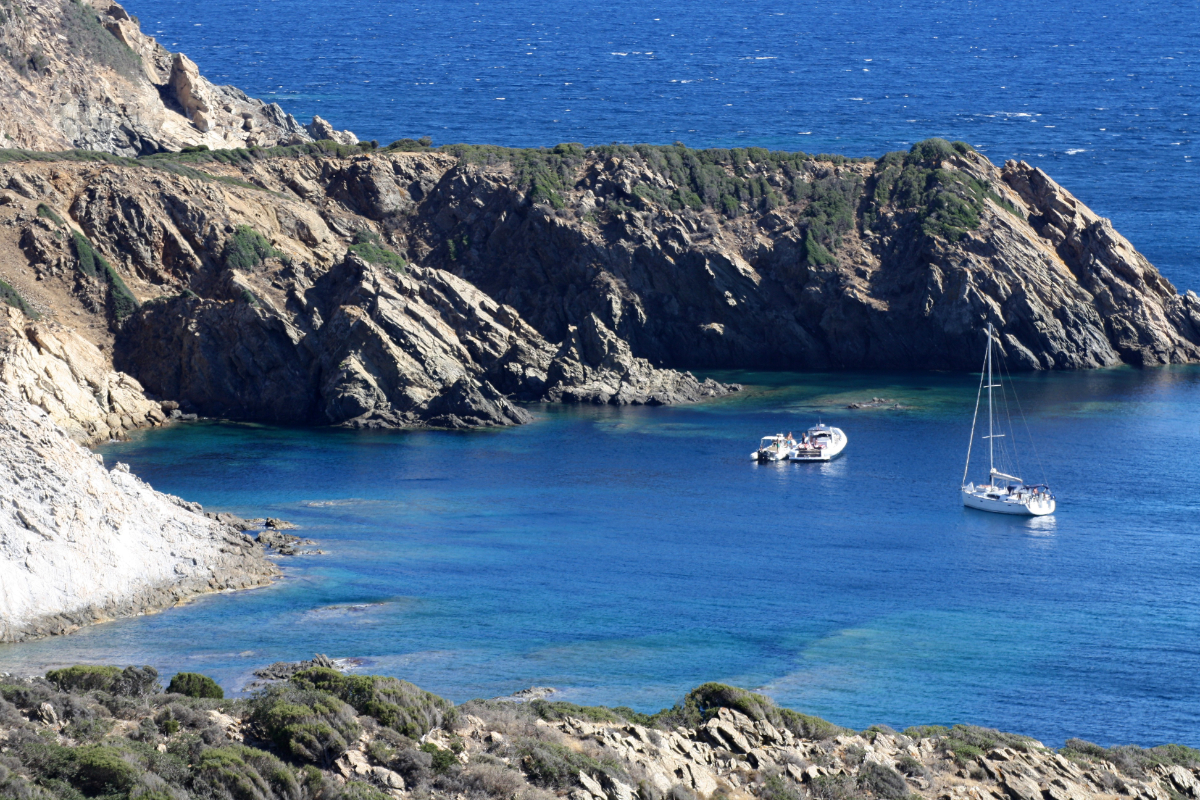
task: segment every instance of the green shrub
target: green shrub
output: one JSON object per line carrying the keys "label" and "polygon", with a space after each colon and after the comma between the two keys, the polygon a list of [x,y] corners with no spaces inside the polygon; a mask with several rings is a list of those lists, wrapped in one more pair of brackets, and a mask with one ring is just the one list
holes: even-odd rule
{"label": "green shrub", "polygon": [[917,778],[924,778],[928,779],[930,775],[929,771],[922,762],[910,755],[903,755],[897,759],[897,770],[908,777]]}
{"label": "green shrub", "polygon": [[251,717],[283,752],[297,759],[328,766],[347,749],[348,743],[357,740],[359,728],[353,708],[329,692],[276,685],[254,701]]}
{"label": "green shrub", "polygon": [[292,684],[299,688],[325,692],[346,702],[359,713],[373,717],[381,724],[412,738],[419,738],[434,728],[451,725],[458,715],[451,702],[404,681],[392,677],[345,675],[335,670],[323,668],[313,668],[298,673],[291,678]]}
{"label": "green shrub", "polygon": [[898,772],[891,768],[875,762],[865,762],[860,769],[857,778],[859,787],[880,798],[888,800],[902,800],[907,797],[909,793],[906,781]]}
{"label": "green shrub", "polygon": [[167,689],[168,693],[180,694],[195,698],[225,699],[223,689],[210,677],[195,673],[181,672],[173,676]]}
{"label": "green shrub", "polygon": [[72,231],[72,239],[78,267],[85,275],[94,278],[98,277],[99,273],[97,262],[102,258],[94,249],[88,239],[77,231]]}
{"label": "green shrub", "polygon": [[717,710],[722,707],[735,710],[755,720],[766,720],[776,727],[789,729],[797,736],[812,739],[827,739],[849,731],[819,718],[777,707],[770,698],[738,688],[716,683],[706,683],[689,693],[679,705],[651,716],[651,722],[657,726],[668,727],[679,725],[686,727],[697,727],[716,714]]}
{"label": "green shrub", "polygon": [[940,737],[949,734],[950,730],[948,727],[939,725],[926,725],[924,726],[914,726],[907,728],[903,731],[904,735],[915,739]]}
{"label": "green shrub", "polygon": [[835,264],[836,260],[833,256],[821,243],[817,241],[811,229],[806,232],[803,244],[803,255],[806,262],[814,266]]}
{"label": "green shrub", "polygon": [[434,773],[438,775],[445,774],[458,765],[458,761],[453,752],[449,750],[445,750],[430,742],[421,745],[419,749],[424,752],[430,754],[432,761],[431,765]]}
{"label": "green shrub", "polygon": [[291,771],[278,759],[266,752],[242,745],[235,745],[203,750],[195,767],[195,787],[203,790],[202,796],[230,796],[238,800],[267,800],[271,798],[298,798],[300,794],[299,785]]}
{"label": "green shrub", "polygon": [[267,258],[283,258],[285,254],[271,246],[268,240],[252,228],[246,225],[237,227],[223,249],[222,258],[225,268],[249,271],[259,267]]}
{"label": "green shrub", "polygon": [[557,743],[531,739],[522,739],[515,743],[515,754],[520,767],[525,773],[531,783],[552,790],[565,790],[578,785],[578,774],[582,771],[595,776],[603,772],[624,781],[629,781],[619,764],[602,762]]}
{"label": "green shrub", "polygon": [[136,784],[140,775],[140,770],[125,760],[122,751],[108,746],[94,745],[77,748],[74,752],[77,768],[75,783],[84,793],[91,796],[126,792]]}
{"label": "green shrub", "polygon": [[432,145],[432,139],[429,137],[422,137],[421,139],[415,140],[408,138],[404,138],[393,142],[383,149],[387,151],[410,152],[423,152],[429,150]]}
{"label": "green shrub", "polygon": [[1108,748],[1076,738],[1066,740],[1065,747],[1058,752],[1069,758],[1086,762],[1102,760],[1110,761],[1123,773],[1132,778],[1145,778],[1154,767],[1179,765],[1188,768],[1200,768],[1200,751],[1189,747],[1171,744],[1145,748],[1134,745],[1127,745]]}
{"label": "green shrub", "polygon": [[66,731],[67,734],[78,741],[97,741],[104,738],[113,728],[115,721],[110,717],[89,717],[77,719],[71,722]]}
{"label": "green shrub", "polygon": [[818,800],[850,800],[860,798],[861,794],[857,791],[856,782],[850,776],[840,774],[836,775],[824,775],[816,777],[809,785],[810,795]]}
{"label": "green shrub", "polygon": [[40,314],[27,304],[15,288],[2,279],[0,279],[0,301],[20,310],[25,316],[35,320],[40,319]]}
{"label": "green shrub", "polygon": [[405,273],[407,264],[405,259],[393,251],[384,246],[380,237],[372,231],[364,230],[357,233],[354,238],[353,243],[348,249],[369,263],[386,267],[396,272]]}
{"label": "green shrub", "polygon": [[1022,216],[1013,205],[998,194],[993,187],[962,172],[942,168],[943,161],[974,150],[969,145],[935,138],[919,142],[906,154],[890,153],[876,161],[873,197],[876,209],[891,201],[897,209],[914,211],[918,226],[925,235],[958,242],[968,231],[978,229],[985,201],[989,199],[1018,217]]}
{"label": "green shrub", "polygon": [[47,672],[46,677],[59,691],[78,693],[98,690],[111,692],[116,680],[121,674],[121,668],[113,666],[77,665],[71,667]]}
{"label": "green shrub", "polygon": [[334,790],[333,794],[326,796],[331,800],[390,800],[390,796],[370,784],[359,781],[349,781],[343,786]]}
{"label": "green shrub", "polygon": [[544,699],[538,699],[527,704],[537,717],[547,721],[555,721],[570,718],[584,719],[599,723],[613,723],[620,724],[630,722],[643,725],[653,724],[651,716],[626,707],[582,706],[563,701],[548,701]]}
{"label": "green shrub", "polygon": [[760,800],[803,800],[805,794],[791,781],[778,774],[770,774],[764,781],[759,794]]}

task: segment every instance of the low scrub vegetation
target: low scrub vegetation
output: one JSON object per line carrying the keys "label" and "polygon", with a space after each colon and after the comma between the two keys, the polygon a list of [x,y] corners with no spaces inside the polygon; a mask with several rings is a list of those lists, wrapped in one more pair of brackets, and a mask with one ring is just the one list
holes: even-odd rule
{"label": "low scrub vegetation", "polygon": [[112,69],[130,79],[136,78],[141,70],[142,62],[139,56],[105,27],[92,7],[81,0],[66,0],[62,4],[62,33],[75,55]]}
{"label": "low scrub vegetation", "polygon": [[35,320],[40,319],[40,314],[33,309],[24,299],[14,287],[2,279],[0,279],[0,301],[21,311],[25,316]]}
{"label": "low scrub vegetation", "polygon": [[225,268],[246,271],[252,271],[260,266],[269,258],[286,258],[285,254],[273,247],[265,237],[249,226],[243,225],[237,227],[225,245],[222,252],[222,261]]}
{"label": "low scrub vegetation", "polygon": [[457,715],[454,705],[446,700],[399,679],[381,676],[361,676],[345,675],[332,669],[314,668],[297,673],[291,681],[294,686],[328,693],[351,705],[357,712],[371,717],[380,724],[411,738],[419,738],[434,728],[452,725]]}
{"label": "low scrub vegetation", "polygon": [[79,270],[88,277],[100,281],[106,288],[108,310],[114,320],[119,323],[134,313],[140,305],[119,274],[114,270],[109,262],[97,251],[85,236],[77,231],[72,231],[72,242]]}
{"label": "low scrub vegetation", "polygon": [[[665,746],[677,726],[698,727],[726,708],[813,740],[854,732],[779,707],[765,696],[716,682],[699,686],[671,708],[655,713],[542,700],[525,703],[474,700],[459,706],[396,678],[307,669],[244,698],[226,699],[216,681],[196,673],[176,673],[164,693],[153,668],[80,665],[49,672],[45,679],[0,678],[0,797],[42,800],[389,800],[402,783],[407,796],[423,800],[555,800],[587,790],[632,800],[699,800],[695,792],[682,783],[667,787],[640,756]],[[824,741],[762,764],[755,752],[736,754],[719,747],[707,752],[739,776],[737,794],[760,800],[911,800],[914,785],[924,792],[945,773],[984,775],[974,758],[997,747],[1036,752],[1034,740],[985,728],[960,725],[911,728],[901,735],[883,725],[866,730],[863,739]],[[1088,771],[1116,794],[1123,780],[1096,762],[1110,762],[1132,779],[1147,780],[1161,764],[1200,768],[1200,751],[1178,746],[1108,748],[1072,738],[1059,753],[1082,764],[1097,765]],[[938,739],[939,753],[923,760],[909,754],[907,736]],[[573,734],[547,722],[570,718],[612,726],[600,731]],[[721,776],[709,800],[726,800],[735,791]],[[613,745],[617,740],[645,742],[625,751]],[[876,756],[894,753],[894,769]]]}
{"label": "low scrub vegetation", "polygon": [[48,220],[61,227],[65,225],[64,220],[52,209],[44,203],[39,203],[36,209],[37,216]]}
{"label": "low scrub vegetation", "polygon": [[1067,740],[1060,753],[1073,760],[1086,763],[1108,760],[1126,775],[1133,778],[1145,778],[1153,767],[1160,766],[1181,766],[1191,768],[1200,768],[1200,750],[1174,744],[1145,748],[1134,745],[1127,745],[1107,748],[1081,739],[1073,738]]}
{"label": "low scrub vegetation", "polygon": [[357,739],[361,730],[354,709],[348,704],[328,692],[287,686],[275,686],[254,701],[251,718],[283,753],[299,761],[327,767],[345,751],[350,743]]}
{"label": "low scrub vegetation", "polygon": [[956,242],[969,232],[978,228],[985,200],[991,200],[1015,215],[1020,216],[1015,207],[996,193],[992,187],[960,171],[945,169],[942,164],[974,150],[964,142],[950,142],[935,138],[916,143],[908,153],[898,152],[889,153],[877,160],[872,195],[874,207],[870,213],[872,219],[884,205],[890,204],[898,210],[913,212],[921,231],[926,235]]}
{"label": "low scrub vegetation", "polygon": [[776,706],[770,698],[746,690],[717,683],[706,683],[689,693],[680,704],[669,710],[660,712],[650,718],[651,724],[668,727],[679,725],[696,728],[715,715],[720,708],[728,708],[739,712],[754,720],[764,720],[776,727],[790,730],[794,735],[815,739],[825,739],[851,732],[819,718]]}
{"label": "low scrub vegetation", "polygon": [[405,273],[407,265],[405,259],[384,245],[379,235],[369,231],[360,231],[355,236],[352,244],[348,249],[369,263],[386,267],[396,272]]}

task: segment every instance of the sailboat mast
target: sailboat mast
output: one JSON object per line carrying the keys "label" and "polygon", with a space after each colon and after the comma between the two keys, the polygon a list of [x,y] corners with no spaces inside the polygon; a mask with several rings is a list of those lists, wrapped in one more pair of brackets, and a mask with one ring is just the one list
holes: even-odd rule
{"label": "sailboat mast", "polygon": [[989,401],[988,407],[989,425],[989,483],[994,469],[994,442],[993,419],[993,383],[992,360],[992,326],[989,322],[987,330],[988,341],[987,346],[988,395]]}

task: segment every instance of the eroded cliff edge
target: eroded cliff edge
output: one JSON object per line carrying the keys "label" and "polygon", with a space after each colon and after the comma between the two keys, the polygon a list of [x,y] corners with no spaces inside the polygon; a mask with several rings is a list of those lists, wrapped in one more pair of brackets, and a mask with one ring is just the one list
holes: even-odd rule
{"label": "eroded cliff edge", "polygon": [[318,117],[304,127],[275,104],[251,98],[235,87],[212,85],[186,55],[171,52],[141,31],[138,19],[112,0],[0,0],[0,146],[41,150],[86,149],[122,155],[138,155],[201,146],[216,148],[296,143],[329,137],[351,145],[358,140],[349,132],[338,132]]}
{"label": "eroded cliff edge", "polygon": [[77,444],[39,408],[16,396],[0,382],[0,491],[0,643],[66,632],[96,621],[166,608],[196,594],[264,585],[279,572],[250,537],[203,515],[198,505],[156,492],[119,464],[108,470],[93,455]]}

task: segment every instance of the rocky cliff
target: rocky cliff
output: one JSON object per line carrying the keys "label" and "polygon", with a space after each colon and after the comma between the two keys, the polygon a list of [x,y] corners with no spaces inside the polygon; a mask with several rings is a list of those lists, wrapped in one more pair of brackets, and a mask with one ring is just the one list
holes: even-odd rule
{"label": "rocky cliff", "polygon": [[987,321],[999,330],[1007,364],[1015,369],[1073,369],[1127,363],[1152,365],[1193,361],[1200,357],[1200,298],[1180,294],[1112,227],[1038,169],[1014,161],[998,168],[967,146],[932,140],[874,161],[759,151],[693,151],[677,147],[558,148],[533,154],[458,147],[459,161],[430,192],[410,198],[381,190],[396,184],[378,171],[356,168],[358,182],[375,188],[352,195],[361,211],[391,228],[413,258],[457,273],[516,310],[551,339],[592,315],[629,344],[633,353],[657,364],[728,368],[847,369],[972,369],[977,367]]}
{"label": "rocky cliff", "polygon": [[[5,487],[0,499],[0,643],[68,632],[90,622],[162,609],[199,593],[264,585],[278,572],[249,537],[203,515],[199,506],[154,491],[119,464],[107,471],[96,457],[72,441],[48,414],[0,384],[0,484]],[[72,386],[74,378],[63,376],[62,386]]]}
{"label": "rocky cliff", "polygon": [[224,699],[217,684],[195,673],[175,676],[171,687],[197,696],[155,692],[153,668],[76,667],[50,672],[47,679],[0,679],[0,737],[6,757],[0,764],[0,792],[36,799],[65,786],[92,795],[105,780],[129,797],[244,797],[262,800],[407,800],[411,798],[502,800],[944,800],[1193,800],[1200,797],[1200,751],[1178,746],[1108,748],[1073,738],[1058,752],[1030,738],[969,725],[915,727],[899,732],[882,725],[858,733],[772,704],[767,698],[720,684],[703,684],[673,708],[649,716],[624,708],[582,707],[562,702],[471,701],[458,706],[393,677],[342,674],[330,668],[309,668],[247,700]]}
{"label": "rocky cliff", "polygon": [[171,53],[140,30],[139,21],[111,0],[0,0],[0,147],[58,150],[77,148],[123,155],[135,155],[200,146],[219,148],[306,142],[313,138],[332,139],[351,144],[358,140],[348,132],[338,132],[320,118],[305,128],[278,106],[250,98],[234,87],[212,85],[186,55]]}
{"label": "rocky cliff", "polygon": [[[40,381],[28,354],[38,336],[27,332],[50,324],[77,329],[79,338],[89,337],[122,376],[104,384],[143,387],[156,399],[205,415],[286,423],[459,427],[515,424],[530,418],[514,401],[586,402],[655,404],[684,402],[725,394],[730,388],[648,364],[595,318],[584,318],[560,339],[548,340],[516,313],[450,272],[406,261],[371,218],[358,213],[354,204],[330,198],[305,176],[312,170],[351,169],[377,161],[356,148],[307,148],[276,155],[289,169],[276,175],[244,150],[242,167],[231,169],[218,160],[191,163],[157,160],[96,164],[73,157],[9,162],[0,169],[0,235],[0,276],[38,322],[17,338],[25,354],[1,355],[9,382],[30,386]],[[397,155],[378,161],[396,174],[406,170],[415,186],[436,181],[455,160],[446,156]],[[127,422],[91,381],[104,422]],[[134,426],[162,421],[144,395],[145,406],[128,415]],[[79,422],[102,435],[115,426],[100,427]]]}

